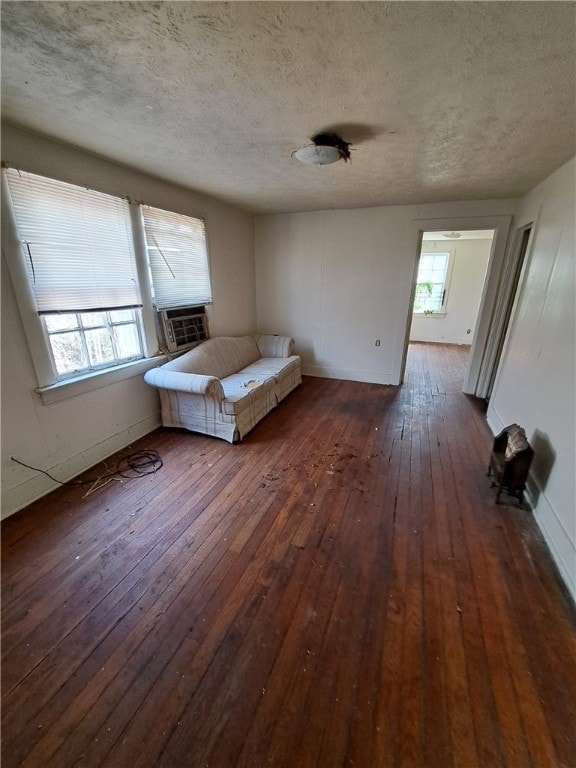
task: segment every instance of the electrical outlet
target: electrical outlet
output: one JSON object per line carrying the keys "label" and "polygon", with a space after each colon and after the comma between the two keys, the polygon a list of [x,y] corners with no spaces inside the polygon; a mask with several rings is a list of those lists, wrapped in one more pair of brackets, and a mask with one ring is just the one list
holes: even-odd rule
{"label": "electrical outlet", "polygon": [[380,346],[380,339],[376,339],[375,342],[375,346],[378,347]]}

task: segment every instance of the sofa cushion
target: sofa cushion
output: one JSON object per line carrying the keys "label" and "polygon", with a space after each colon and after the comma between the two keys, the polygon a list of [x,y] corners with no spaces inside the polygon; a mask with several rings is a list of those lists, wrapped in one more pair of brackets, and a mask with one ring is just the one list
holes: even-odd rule
{"label": "sofa cushion", "polygon": [[212,376],[222,379],[242,369],[260,358],[260,353],[255,338],[248,336],[240,337],[218,337],[205,341],[192,350],[162,366],[166,370]]}
{"label": "sofa cushion", "polygon": [[256,379],[269,376],[277,377],[290,375],[294,371],[300,369],[300,357],[295,356],[290,357],[276,358],[261,358],[252,363],[244,368],[242,372],[243,374]]}
{"label": "sofa cushion", "polygon": [[247,374],[243,372],[229,376],[221,380],[221,384],[224,391],[224,399],[222,403],[222,409],[225,414],[230,415],[236,415],[263,397],[267,398],[269,393],[274,391],[275,381],[273,377],[265,377],[261,376],[258,378]]}
{"label": "sofa cushion", "polygon": [[297,355],[283,358],[262,358],[248,366],[244,369],[243,373],[259,378],[269,375],[274,376],[275,382],[275,391],[276,403],[278,403],[302,382],[300,359]]}

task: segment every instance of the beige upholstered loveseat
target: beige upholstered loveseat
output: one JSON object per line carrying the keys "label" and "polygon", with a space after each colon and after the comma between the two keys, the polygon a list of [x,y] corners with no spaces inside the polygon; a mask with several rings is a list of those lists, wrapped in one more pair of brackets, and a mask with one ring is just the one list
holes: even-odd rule
{"label": "beige upholstered loveseat", "polygon": [[240,440],[301,381],[300,357],[292,355],[293,341],[290,337],[259,334],[253,336],[231,337],[218,337],[208,340],[181,356],[145,374],[145,382],[159,389],[163,425],[182,428],[222,438],[232,443]]}

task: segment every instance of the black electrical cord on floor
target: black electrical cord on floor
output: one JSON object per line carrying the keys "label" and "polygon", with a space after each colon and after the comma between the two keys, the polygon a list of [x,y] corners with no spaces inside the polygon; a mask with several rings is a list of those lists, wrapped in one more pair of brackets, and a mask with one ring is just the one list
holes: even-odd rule
{"label": "black electrical cord on floor", "polygon": [[87,480],[69,481],[60,481],[48,472],[39,468],[32,466],[11,456],[11,460],[25,467],[44,474],[54,481],[62,485],[73,486],[78,486],[94,484],[106,478],[113,478],[136,479],[147,475],[154,474],[163,466],[163,462],[158,452],[151,450],[143,450],[127,455],[119,460],[114,471],[109,471],[103,474],[98,477]]}

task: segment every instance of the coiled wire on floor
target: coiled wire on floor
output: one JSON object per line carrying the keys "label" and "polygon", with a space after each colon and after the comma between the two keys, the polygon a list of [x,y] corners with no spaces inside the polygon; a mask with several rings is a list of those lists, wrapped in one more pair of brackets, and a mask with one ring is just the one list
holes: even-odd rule
{"label": "coiled wire on floor", "polygon": [[33,466],[11,456],[11,460],[23,466],[46,475],[55,482],[61,485],[73,486],[94,485],[103,480],[125,479],[130,480],[139,478],[156,473],[164,465],[159,453],[154,450],[140,450],[120,458],[114,470],[108,470],[95,478],[80,480],[61,481],[45,470]]}

